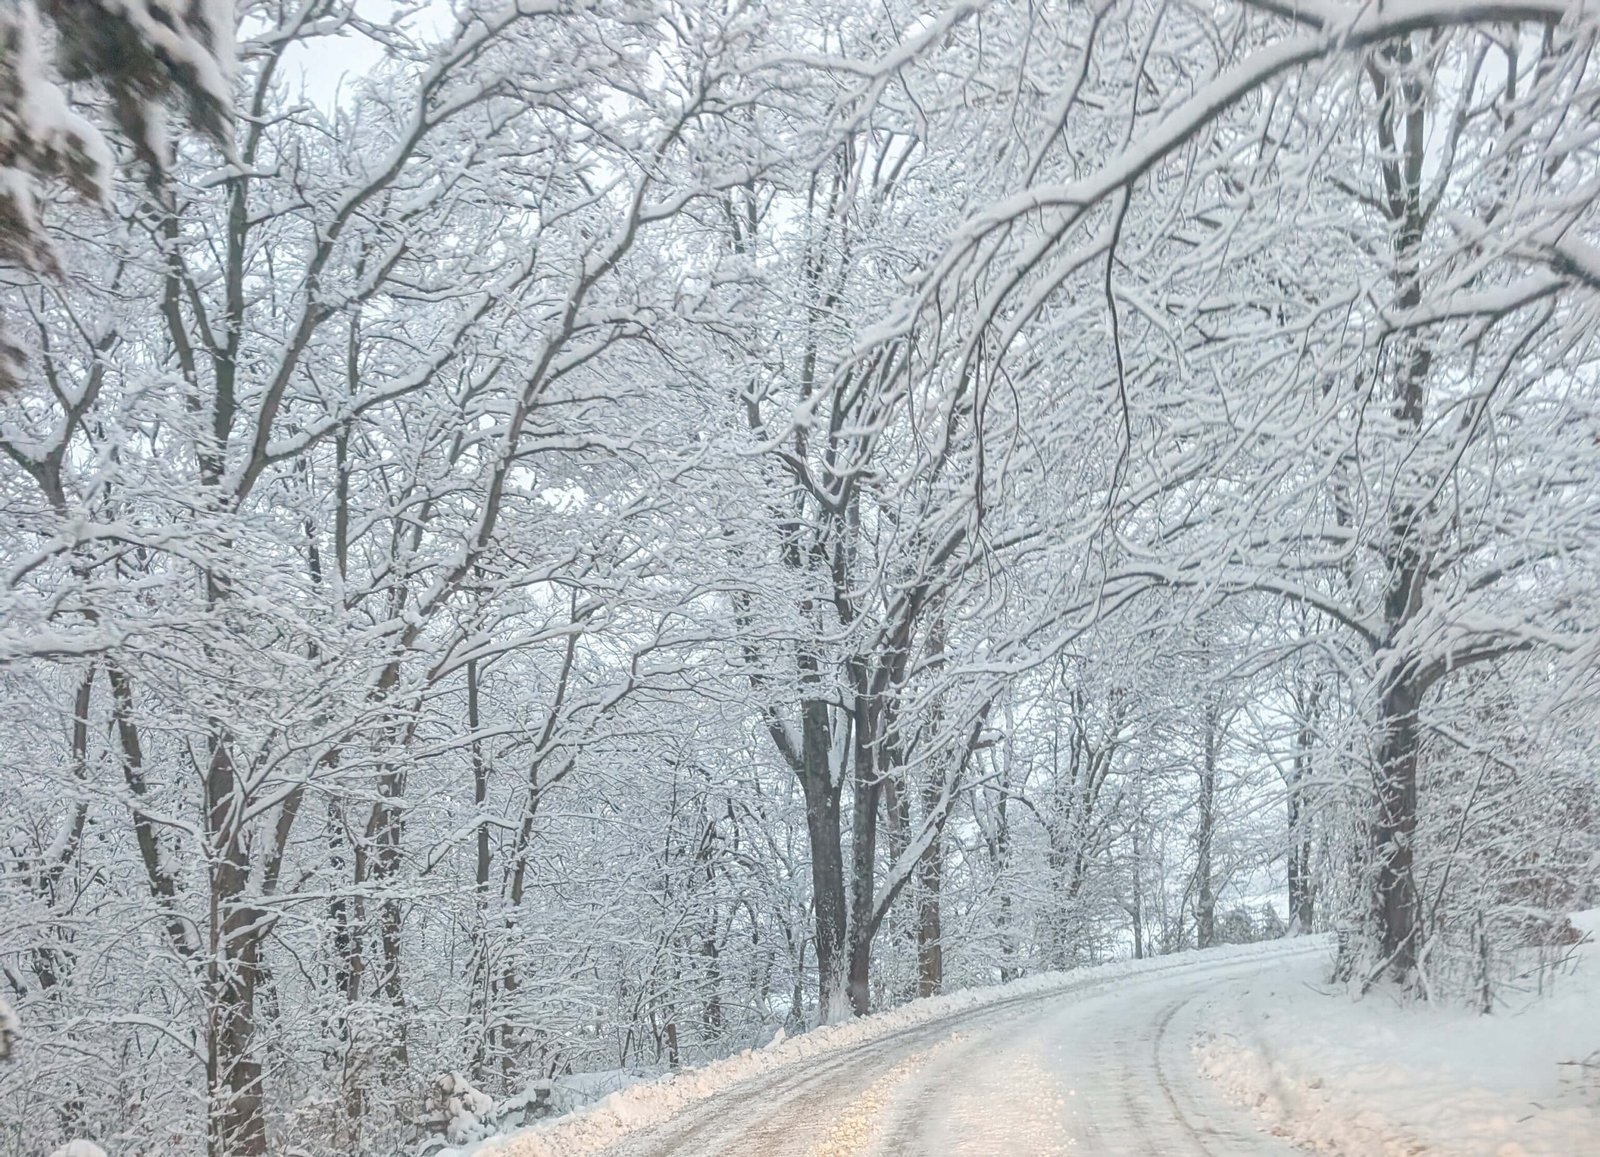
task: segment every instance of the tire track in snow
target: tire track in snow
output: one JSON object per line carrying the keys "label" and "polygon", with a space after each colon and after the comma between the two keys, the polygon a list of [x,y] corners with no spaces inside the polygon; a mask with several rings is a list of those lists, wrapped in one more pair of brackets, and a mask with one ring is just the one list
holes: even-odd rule
{"label": "tire track in snow", "polygon": [[[927,1058],[930,1051],[923,1051],[908,1056],[875,1081],[847,1109],[822,1140],[807,1150],[806,1157],[851,1157],[873,1148],[882,1130],[881,1113],[887,1101]],[[952,1037],[933,1048],[945,1047],[958,1038]]]}
{"label": "tire track in snow", "polygon": [[1225,1151],[1214,1149],[1210,1143],[1212,1139],[1223,1140],[1212,1127],[1197,1124],[1193,1094],[1187,1091],[1181,1097],[1177,1090],[1182,1083],[1175,1084],[1170,1075],[1170,1066],[1163,1056],[1163,1050],[1168,1044],[1171,1025],[1176,1016],[1191,1005],[1195,997],[1191,995],[1169,1004],[1159,1016],[1157,1021],[1152,1060],[1158,1085],[1172,1113],[1172,1119],[1178,1122],[1188,1134],[1197,1152],[1213,1157],[1226,1157]]}
{"label": "tire track in snow", "polygon": [[911,1055],[938,1047],[964,1026],[1052,998],[1055,994],[1034,994],[959,1013],[937,1021],[911,1026],[842,1054],[781,1069],[743,1083],[684,1112],[661,1125],[622,1140],[604,1151],[608,1157],[710,1157],[723,1153],[752,1157],[800,1157],[825,1140],[832,1121],[847,1108],[850,1099]]}

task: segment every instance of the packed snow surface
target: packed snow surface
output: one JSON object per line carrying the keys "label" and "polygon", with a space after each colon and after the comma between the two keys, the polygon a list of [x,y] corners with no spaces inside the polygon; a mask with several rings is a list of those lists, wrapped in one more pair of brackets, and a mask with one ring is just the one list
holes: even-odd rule
{"label": "packed snow surface", "polygon": [[[1139,1068],[1161,1041],[1183,1045],[1189,1029],[1168,1034],[1161,1016],[1174,1001],[1185,1005],[1214,981],[1216,969],[1257,974],[1288,954],[1327,960],[1328,942],[1314,938],[1297,942],[1242,946],[1142,961],[1127,961],[915,1001],[894,1010],[789,1037],[711,1064],[629,1087],[573,1114],[465,1148],[444,1150],[445,1157],[566,1157],[610,1151],[617,1154],[696,1153],[823,1154],[938,1151],[948,1141],[921,1136],[923,1129],[987,1130],[985,1145],[1038,1141],[1041,1129],[1060,1134],[1062,1151],[1094,1152],[1073,1144],[1090,1091],[1085,1082],[1120,1076],[1127,1059],[1104,1064],[1097,1053],[1089,1067],[1106,1072],[1070,1073],[1062,1066],[1087,1060],[1078,1043],[1091,1034],[1104,1049],[1127,1045]],[[1132,1105],[1126,1089],[1106,1090],[1107,1100]],[[950,1139],[948,1153],[967,1152],[970,1146]],[[953,1096],[951,1085],[964,1083],[968,1096]],[[975,1062],[992,1080],[976,1079]]]}
{"label": "packed snow surface", "polygon": [[1218,991],[1207,999],[1211,1027],[1195,1041],[1196,1063],[1236,1103],[1251,1108],[1271,1130],[1309,1150],[1355,1157],[1386,1157],[1426,1153],[1432,1157],[1571,1157],[1600,1153],[1600,954],[1594,942],[1600,914],[1587,912],[1573,922],[1591,935],[1564,972],[1545,979],[1546,993],[1508,994],[1510,1006],[1483,1017],[1468,1009],[1404,1004],[1379,991],[1358,1000],[1326,981],[1318,961],[1300,960]]}

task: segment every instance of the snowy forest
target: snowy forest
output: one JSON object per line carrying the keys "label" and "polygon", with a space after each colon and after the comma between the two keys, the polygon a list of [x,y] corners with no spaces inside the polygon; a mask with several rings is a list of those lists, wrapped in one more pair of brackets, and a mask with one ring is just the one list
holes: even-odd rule
{"label": "snowy forest", "polygon": [[31,1157],[84,1137],[115,1154],[335,1156],[416,1153],[443,1073],[496,1100],[563,1074],[670,1070],[926,995],[1116,959],[1316,932],[1337,933],[1337,983],[1491,1013],[1600,892],[1600,10],[1583,0],[457,0],[4,0],[0,30],[0,1156]]}

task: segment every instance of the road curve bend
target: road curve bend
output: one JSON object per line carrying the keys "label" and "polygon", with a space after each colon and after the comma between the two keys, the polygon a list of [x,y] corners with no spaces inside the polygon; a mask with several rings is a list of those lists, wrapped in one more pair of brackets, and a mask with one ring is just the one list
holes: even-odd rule
{"label": "road curve bend", "polygon": [[1224,1103],[1194,1069],[1188,1044],[1206,1025],[1209,1000],[1281,968],[1285,959],[1326,947],[1300,941],[1270,955],[1239,959],[1173,958],[1173,964],[990,1005],[915,1026],[840,1053],[764,1074],[689,1106],[677,1116],[627,1137],[605,1150],[608,1157],[1023,1157],[1122,1155],[1126,1157],[1285,1157],[1296,1152],[1287,1142],[1262,1132],[1248,1115]]}

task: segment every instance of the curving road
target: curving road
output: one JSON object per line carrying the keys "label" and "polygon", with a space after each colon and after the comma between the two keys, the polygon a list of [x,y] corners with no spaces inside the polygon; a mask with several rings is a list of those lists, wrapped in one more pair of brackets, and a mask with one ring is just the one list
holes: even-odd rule
{"label": "curving road", "polygon": [[1094,980],[1043,996],[1026,997],[923,1024],[820,1061],[793,1066],[744,1082],[604,1151],[612,1157],[845,1157],[979,1157],[1112,1154],[1139,1157],[1243,1157],[1297,1153],[1284,1141],[1259,1132],[1249,1116],[1225,1104],[1193,1070],[1188,1043],[1205,1024],[1207,1003],[1221,993],[1281,967],[1285,957],[1326,949],[1302,942],[1275,955],[1239,961],[1184,957],[1133,975]]}

